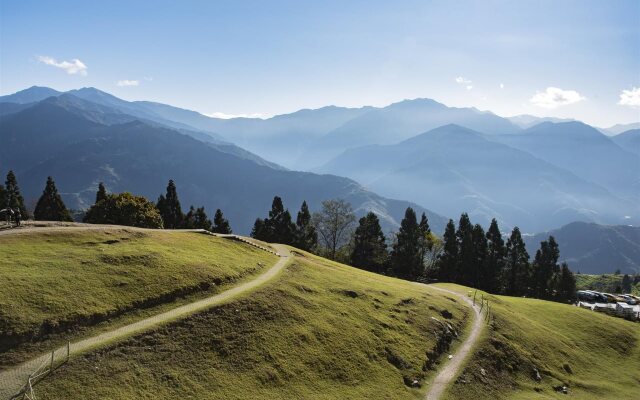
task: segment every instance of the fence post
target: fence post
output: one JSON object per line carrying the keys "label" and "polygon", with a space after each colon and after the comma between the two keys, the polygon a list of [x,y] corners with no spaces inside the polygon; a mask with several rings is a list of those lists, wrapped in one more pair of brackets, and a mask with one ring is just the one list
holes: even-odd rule
{"label": "fence post", "polygon": [[483,298],[481,302],[480,312],[481,314],[484,306],[484,300]]}
{"label": "fence post", "polygon": [[50,369],[50,371],[53,371],[54,363],[54,358],[55,350],[53,350],[51,354]]}
{"label": "fence post", "polygon": [[476,299],[477,289],[474,293],[473,302],[474,307],[476,304]]}
{"label": "fence post", "polygon": [[67,361],[69,361],[70,355],[70,339],[67,344]]}

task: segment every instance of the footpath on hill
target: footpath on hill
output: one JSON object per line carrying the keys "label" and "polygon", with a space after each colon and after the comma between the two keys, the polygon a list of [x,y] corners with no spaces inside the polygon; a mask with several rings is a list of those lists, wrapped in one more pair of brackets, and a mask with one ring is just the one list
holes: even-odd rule
{"label": "footpath on hill", "polygon": [[[217,294],[141,320],[89,338],[70,344],[68,351],[71,356],[80,354],[86,351],[125,337],[150,329],[160,324],[166,323],[192,314],[233,299],[248,291],[253,290],[273,279],[283,270],[290,258],[290,252],[286,246],[275,244],[271,244],[281,258],[265,272],[254,279]],[[14,398],[21,390],[32,373],[50,362],[52,353],[48,353],[14,367],[0,372],[0,400],[6,400]],[[67,346],[63,346],[55,350],[56,358],[60,355],[66,357],[67,353]],[[16,233],[25,230],[17,229],[12,231]],[[41,228],[25,228],[30,230],[43,229]],[[44,228],[48,229],[70,229],[68,228]],[[241,238],[249,243],[250,239]]]}
{"label": "footpath on hill", "polygon": [[461,368],[464,366],[464,362],[472,351],[475,344],[477,342],[484,327],[479,306],[474,304],[470,298],[463,294],[431,285],[427,286],[431,288],[454,296],[461,299],[472,308],[474,320],[470,332],[462,344],[453,355],[452,359],[446,360],[444,366],[440,371],[432,382],[425,396],[425,400],[438,400],[460,372]]}

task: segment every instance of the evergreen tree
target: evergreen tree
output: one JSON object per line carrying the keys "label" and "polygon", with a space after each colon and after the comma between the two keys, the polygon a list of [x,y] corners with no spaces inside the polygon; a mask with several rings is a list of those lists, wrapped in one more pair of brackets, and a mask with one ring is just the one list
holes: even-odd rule
{"label": "evergreen tree", "polygon": [[[214,218],[213,226],[212,231],[216,233],[223,234],[231,234],[232,232],[230,225],[227,219],[225,219],[221,210],[217,208]],[[204,208],[202,208],[202,212],[204,213]],[[206,214],[205,217],[206,219]]]}
{"label": "evergreen tree", "polygon": [[561,302],[571,302],[575,301],[576,295],[576,279],[573,273],[569,269],[568,265],[566,263],[562,263],[561,270],[559,274],[560,276],[558,280],[558,288],[557,286],[558,297]]}
{"label": "evergreen tree", "polygon": [[182,223],[182,227],[186,229],[196,229],[195,226],[195,208],[192,206],[190,206],[189,210],[185,216],[184,217]]}
{"label": "evergreen tree", "polygon": [[503,274],[505,253],[506,253],[505,244],[498,226],[496,219],[492,219],[489,230],[487,232],[486,237],[488,241],[487,258],[482,276],[483,285],[490,293],[499,293],[503,291],[501,280]]}
{"label": "evergreen tree", "polygon": [[359,224],[354,233],[354,243],[350,258],[351,265],[359,268],[378,273],[383,272],[388,256],[387,248],[384,235],[377,216],[372,211],[365,216],[359,219]]}
{"label": "evergreen tree", "polygon": [[542,241],[539,250],[537,250],[532,267],[533,269],[532,283],[533,291],[532,295],[537,298],[548,299],[552,298],[552,291],[556,286],[554,283],[555,278],[559,272],[559,267],[557,263],[559,258],[559,246],[552,235],[547,241]]}
{"label": "evergreen tree", "polygon": [[407,279],[415,280],[422,274],[423,270],[420,248],[420,231],[415,212],[411,207],[407,207],[404,218],[402,219],[399,231],[396,235],[396,242],[393,246],[390,260],[392,269],[397,276]]}
{"label": "evergreen tree", "polygon": [[514,227],[510,237],[507,241],[506,248],[506,266],[505,264],[506,273],[505,292],[510,295],[518,296],[527,295],[529,291],[529,257],[525,245],[518,227]]}
{"label": "evergreen tree", "polygon": [[101,182],[100,181],[98,188],[98,190],[96,194],[96,198],[95,203],[97,203],[102,200],[106,199],[107,195],[106,189],[103,183]]}
{"label": "evergreen tree", "polygon": [[165,229],[178,229],[182,227],[183,223],[184,215],[181,208],[180,202],[178,198],[176,186],[173,180],[169,180],[165,196],[160,196],[156,205],[162,217]]}
{"label": "evergreen tree", "polygon": [[454,221],[450,219],[447,223],[443,237],[443,249],[437,264],[438,278],[440,281],[447,282],[453,282],[458,281],[459,276],[457,267],[458,263],[458,245],[456,237],[456,230]]}
{"label": "evergreen tree", "polygon": [[471,286],[474,284],[474,278],[476,274],[477,267],[474,253],[473,234],[473,227],[467,214],[463,213],[460,218],[456,235],[459,250],[458,267],[460,274],[458,282],[464,285]]}
{"label": "evergreen tree", "polygon": [[425,213],[423,212],[419,223],[420,241],[420,258],[424,264],[427,253],[430,249],[432,242],[430,241],[430,237],[431,231],[428,222],[428,220]]}
{"label": "evergreen tree", "polygon": [[3,209],[7,207],[8,200],[7,193],[7,192],[5,188],[1,183],[0,186],[0,209]]}
{"label": "evergreen tree", "polygon": [[487,267],[488,245],[484,230],[481,225],[475,224],[472,231],[472,238],[474,259],[475,267],[473,268],[472,281],[472,286],[478,288],[485,290],[487,290],[486,284],[487,278]]}
{"label": "evergreen tree", "polygon": [[48,176],[45,188],[37,203],[34,213],[34,217],[36,220],[47,221],[72,221],[72,218],[56,188],[55,184],[51,176]]}
{"label": "evergreen tree", "polygon": [[26,208],[24,204],[24,200],[21,194],[16,177],[13,171],[11,169],[7,175],[5,183],[6,199],[6,207],[19,210],[22,217],[22,219],[28,219],[29,215]]}
{"label": "evergreen tree", "polygon": [[257,219],[252,232],[252,237],[263,241],[277,243],[293,245],[295,237],[295,224],[293,224],[289,211],[285,209],[282,200],[279,196],[275,196],[272,203],[272,207],[268,217],[265,220]]}
{"label": "evergreen tree", "polygon": [[296,222],[295,243],[295,247],[306,251],[310,251],[316,247],[318,239],[317,231],[312,221],[312,217],[307,204],[306,201],[303,201],[301,208],[297,215]]}

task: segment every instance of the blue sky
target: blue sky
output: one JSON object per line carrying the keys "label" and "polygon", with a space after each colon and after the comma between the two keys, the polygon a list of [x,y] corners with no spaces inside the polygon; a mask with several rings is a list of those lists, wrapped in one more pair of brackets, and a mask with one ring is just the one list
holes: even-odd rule
{"label": "blue sky", "polygon": [[384,105],[407,98],[430,97],[451,106],[472,106],[506,116],[527,113],[580,119],[599,126],[640,121],[640,1],[319,1],[56,1],[0,0],[0,94],[8,94],[36,84],[62,90],[93,86],[129,100],[154,100],[210,114],[265,116],[334,104],[343,106]]}

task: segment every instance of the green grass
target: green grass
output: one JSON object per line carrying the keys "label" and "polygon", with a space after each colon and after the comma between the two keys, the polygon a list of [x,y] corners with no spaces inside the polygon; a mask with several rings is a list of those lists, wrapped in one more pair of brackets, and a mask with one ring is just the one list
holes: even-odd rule
{"label": "green grass", "polygon": [[451,322],[459,331],[464,329],[470,309],[432,289],[362,271],[308,255],[295,257],[278,279],[241,299],[192,316],[73,359],[36,387],[38,399],[83,398],[120,399],[195,398],[218,399],[294,398],[317,399],[340,399],[353,398],[384,399],[421,398],[426,388],[409,388],[404,379],[429,380],[434,374],[433,370],[423,371],[427,352],[433,348],[439,324],[430,317],[443,321],[442,310],[452,312]]}
{"label": "green grass", "polygon": [[[572,306],[539,300],[499,296],[489,296],[494,319],[458,382],[449,391],[447,399],[561,399],[565,398],[588,399],[637,399],[640,384],[640,324],[604,315]],[[569,396],[556,392],[552,387],[567,384]],[[538,368],[543,380],[538,384],[533,377],[533,367]],[[466,292],[468,288],[452,285],[445,286]]]}
{"label": "green grass", "polygon": [[[78,327],[95,325],[100,322],[102,330],[131,314],[138,314],[143,309],[173,302],[187,295],[195,296],[214,293],[238,281],[252,276],[275,263],[277,257],[248,245],[199,233],[140,230],[125,228],[106,228],[102,230],[33,231],[0,236],[2,255],[0,259],[0,334],[3,338],[0,364],[10,365],[33,353],[43,350],[38,342],[47,343],[51,335],[72,339],[76,336]],[[30,338],[29,342],[12,345],[11,338]]]}
{"label": "green grass", "polygon": [[[576,274],[576,286],[578,290],[592,290],[609,293],[615,293],[617,288],[622,286],[623,275],[619,274],[618,275],[612,274],[591,275],[587,274]],[[632,286],[632,294],[640,295],[640,282],[639,282]]]}

